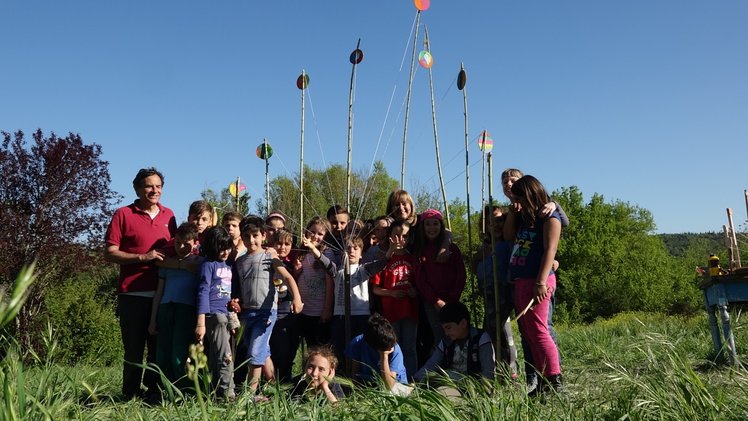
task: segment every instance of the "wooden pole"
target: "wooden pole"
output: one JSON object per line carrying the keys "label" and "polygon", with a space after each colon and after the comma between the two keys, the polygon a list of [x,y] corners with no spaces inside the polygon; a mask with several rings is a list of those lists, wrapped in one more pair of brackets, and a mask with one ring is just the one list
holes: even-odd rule
{"label": "wooden pole", "polygon": [[402,148],[401,173],[400,182],[400,189],[403,190],[405,189],[404,181],[405,173],[406,148],[406,144],[409,116],[409,108],[412,89],[412,84],[414,72],[414,65],[416,56],[417,42],[420,18],[421,11],[419,10],[417,14],[414,35],[412,56],[410,66],[409,80],[406,98],[406,103],[404,121],[404,126]]}
{"label": "wooden pole", "polygon": [[[481,159],[482,163],[481,182],[481,210],[485,209],[485,181],[486,173],[485,169],[486,165],[486,155],[485,146],[481,147],[481,152],[482,156]],[[486,225],[485,217],[484,212],[481,212],[481,227],[485,227]],[[487,131],[483,130],[481,134],[485,145],[485,140],[487,136]]]}
{"label": "wooden pole", "polygon": [[[350,210],[351,177],[352,140],[353,114],[352,110],[353,102],[353,95],[356,69],[359,61],[358,56],[361,40],[359,37],[356,48],[351,56],[352,68],[349,91],[348,118],[348,145],[347,156],[346,179],[346,209]],[[349,318],[348,314],[345,315]]]}
{"label": "wooden pole", "polygon": [[300,192],[299,203],[299,223],[300,227],[303,227],[305,223],[304,216],[304,140],[305,118],[305,101],[306,79],[305,69],[302,69],[301,80],[301,119],[300,142],[300,158],[299,181],[299,188]]}
{"label": "wooden pole", "polygon": [[265,178],[266,200],[266,215],[270,215],[270,203],[269,180],[269,153],[267,139],[264,137],[263,141],[265,157]]}
{"label": "wooden pole", "polygon": [[[499,306],[500,300],[498,269],[498,257],[495,252],[496,245],[494,236],[491,234],[491,244],[493,252],[492,257],[493,286],[494,294],[494,303],[496,330],[496,347],[495,351],[497,364],[501,361],[501,351],[503,342],[502,333],[502,323]],[[488,169],[489,209],[489,217],[493,217],[493,191],[492,152],[487,153]]]}
{"label": "wooden pole", "polygon": [[[464,63],[461,62],[461,68],[458,77],[458,88],[462,91],[463,95],[464,123],[464,133],[466,168],[466,192],[467,214],[468,256],[472,256],[472,248],[471,219],[470,196],[470,178],[469,169],[470,165],[469,156],[469,148],[468,111],[467,92],[465,83],[466,79],[466,75],[464,67]],[[477,296],[477,285],[476,278],[471,271],[468,271],[473,291],[474,296]]]}
{"label": "wooden pole", "polygon": [[[449,208],[440,159],[440,151],[438,139],[438,134],[436,120],[435,102],[434,95],[432,70],[430,66],[428,69],[429,77],[429,82],[431,102],[432,121],[434,136],[436,159],[437,167],[446,219],[447,227],[451,232],[451,224]],[[424,26],[425,30],[425,38],[424,43],[427,51],[430,52],[430,44],[427,26]]]}
{"label": "wooden pole", "polygon": [[730,241],[732,245],[733,250],[730,265],[730,269],[736,269],[742,267],[740,257],[738,245],[733,222],[732,208],[727,208],[728,222],[731,235],[730,236]]}
{"label": "wooden pole", "polygon": [[235,202],[235,210],[236,212],[240,212],[239,204],[240,188],[240,178],[241,177],[237,176],[236,186],[235,193],[236,191]]}
{"label": "wooden pole", "polygon": [[746,220],[748,221],[748,190],[744,190],[745,199],[746,207],[747,216]]}

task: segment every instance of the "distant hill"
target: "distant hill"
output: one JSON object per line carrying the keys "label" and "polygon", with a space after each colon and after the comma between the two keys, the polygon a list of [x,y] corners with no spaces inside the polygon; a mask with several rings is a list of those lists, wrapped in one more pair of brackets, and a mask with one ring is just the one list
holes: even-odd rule
{"label": "distant hill", "polygon": [[724,234],[715,232],[708,232],[706,233],[689,233],[667,234],[658,234],[665,244],[670,254],[677,257],[682,257],[689,246],[694,240],[701,239],[706,240],[709,244],[713,244],[713,250],[716,254],[725,249]]}

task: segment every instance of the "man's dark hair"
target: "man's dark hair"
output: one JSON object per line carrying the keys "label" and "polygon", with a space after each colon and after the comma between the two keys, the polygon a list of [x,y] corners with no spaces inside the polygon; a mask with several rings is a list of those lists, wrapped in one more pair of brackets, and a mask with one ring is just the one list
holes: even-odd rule
{"label": "man's dark hair", "polygon": [[175,237],[178,237],[185,241],[197,240],[199,235],[196,225],[188,222],[183,222],[177,229],[175,233]]}
{"label": "man's dark hair", "polygon": [[201,244],[203,253],[208,261],[218,261],[220,253],[225,250],[232,250],[234,247],[233,240],[224,227],[220,226],[214,226],[206,230],[203,242]]}
{"label": "man's dark hair", "polygon": [[449,302],[442,307],[439,312],[439,319],[441,324],[448,323],[460,323],[463,319],[466,320],[468,325],[470,325],[470,314],[467,308],[463,303],[459,302]]}
{"label": "man's dark hair", "polygon": [[375,314],[369,317],[366,328],[364,329],[363,336],[364,341],[372,348],[378,351],[385,351],[391,349],[397,342],[397,337],[389,321],[381,315],[375,313]]}
{"label": "man's dark hair", "polygon": [[265,225],[264,221],[261,217],[254,215],[248,215],[241,220],[240,224],[240,228],[241,236],[248,236],[254,233],[258,232],[262,232]]}
{"label": "man's dark hair", "polygon": [[137,190],[139,188],[143,187],[143,183],[145,178],[155,175],[159,176],[163,187],[164,182],[164,178],[163,174],[153,167],[149,168],[144,168],[139,170],[137,174],[133,180],[133,188]]}

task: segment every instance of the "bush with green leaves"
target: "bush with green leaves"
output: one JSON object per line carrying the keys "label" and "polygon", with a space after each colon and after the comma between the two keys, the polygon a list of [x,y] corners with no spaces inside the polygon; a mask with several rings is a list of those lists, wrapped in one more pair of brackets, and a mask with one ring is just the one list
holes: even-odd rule
{"label": "bush with green leaves", "polygon": [[100,365],[109,365],[122,359],[121,339],[118,321],[115,314],[114,292],[111,286],[111,277],[117,274],[105,267],[99,267],[97,273],[79,274],[52,287],[44,299],[46,309],[40,322],[51,324],[59,343],[58,356],[59,362],[71,364],[95,362]]}

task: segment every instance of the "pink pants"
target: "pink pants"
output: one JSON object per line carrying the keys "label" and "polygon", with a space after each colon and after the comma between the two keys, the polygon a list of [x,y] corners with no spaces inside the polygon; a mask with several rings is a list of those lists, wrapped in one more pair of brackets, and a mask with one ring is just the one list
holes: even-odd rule
{"label": "pink pants", "polygon": [[[561,370],[557,348],[549,332],[547,323],[551,293],[546,298],[524,314],[518,321],[520,332],[530,345],[533,360],[536,365],[535,369],[546,377],[560,374]],[[535,278],[517,278],[515,282],[515,311],[519,314],[527,305],[534,296]],[[547,279],[547,286],[550,292],[556,291],[556,277],[552,273]]]}

